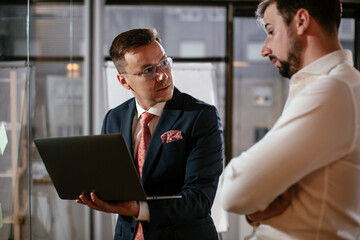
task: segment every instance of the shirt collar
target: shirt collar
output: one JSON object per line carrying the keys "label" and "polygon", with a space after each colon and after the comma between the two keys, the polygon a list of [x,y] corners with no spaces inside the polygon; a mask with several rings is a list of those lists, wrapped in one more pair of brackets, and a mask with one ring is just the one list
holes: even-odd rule
{"label": "shirt collar", "polygon": [[346,63],[352,65],[353,65],[352,55],[351,51],[347,50],[338,50],[327,54],[320,58],[316,60],[302,69],[292,76],[291,81],[291,82],[295,82],[298,79],[303,79],[305,75],[306,77],[311,76],[318,75],[327,74],[335,67],[340,64]]}
{"label": "shirt collar", "polygon": [[138,103],[135,98],[137,113],[137,118],[141,118],[140,117],[143,112],[147,112],[160,117],[165,106],[166,102],[161,102],[156,104],[147,111],[142,108],[139,103]]}

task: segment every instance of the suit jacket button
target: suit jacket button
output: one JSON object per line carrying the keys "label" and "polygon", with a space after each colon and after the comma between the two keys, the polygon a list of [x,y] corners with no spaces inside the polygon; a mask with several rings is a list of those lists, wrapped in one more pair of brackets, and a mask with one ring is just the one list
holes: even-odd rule
{"label": "suit jacket button", "polygon": [[132,226],[131,228],[131,232],[134,232],[134,228]]}

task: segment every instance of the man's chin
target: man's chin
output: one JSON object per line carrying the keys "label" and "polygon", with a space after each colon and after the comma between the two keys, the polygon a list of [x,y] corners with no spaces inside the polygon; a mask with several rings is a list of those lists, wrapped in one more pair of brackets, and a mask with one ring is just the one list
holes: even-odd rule
{"label": "man's chin", "polygon": [[174,88],[173,86],[169,86],[164,89],[162,89],[157,93],[159,93],[158,100],[160,102],[165,102],[171,100],[173,96],[173,92]]}

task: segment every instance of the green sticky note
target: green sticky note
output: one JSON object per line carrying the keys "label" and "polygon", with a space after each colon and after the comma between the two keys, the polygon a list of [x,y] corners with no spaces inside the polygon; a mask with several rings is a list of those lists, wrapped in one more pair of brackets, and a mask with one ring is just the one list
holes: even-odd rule
{"label": "green sticky note", "polygon": [[5,127],[4,122],[3,121],[0,125],[0,154],[2,155],[4,154],[5,148],[8,142],[8,140]]}
{"label": "green sticky note", "polygon": [[1,229],[3,225],[2,215],[2,211],[1,202],[0,205],[0,229]]}

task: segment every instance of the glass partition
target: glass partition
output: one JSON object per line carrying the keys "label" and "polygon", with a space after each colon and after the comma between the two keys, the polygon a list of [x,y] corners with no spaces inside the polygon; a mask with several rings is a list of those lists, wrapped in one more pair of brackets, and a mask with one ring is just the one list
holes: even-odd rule
{"label": "glass partition", "polygon": [[31,196],[32,203],[31,214],[31,233],[32,239],[89,239],[89,210],[73,201],[59,199],[41,159],[33,143],[33,139],[38,138],[75,136],[84,135],[84,122],[88,117],[84,110],[86,88],[84,82],[84,64],[86,44],[85,33],[85,6],[80,2],[69,1],[61,3],[35,3],[30,5],[30,59],[32,64],[36,66],[35,80],[35,99],[30,99],[33,103],[33,114],[31,118],[30,157],[32,177]]}
{"label": "glass partition", "polygon": [[87,40],[84,36],[85,25],[85,8],[82,1],[45,2],[29,1],[9,1],[0,4],[0,143],[0,211],[0,239],[89,239],[89,212],[87,208],[80,206],[73,201],[64,201],[59,199],[43,164],[33,143],[33,138],[83,135],[85,122],[88,117],[83,106],[87,104],[84,96],[87,91],[84,82],[84,59]]}
{"label": "glass partition", "polygon": [[28,65],[26,61],[27,49],[27,5],[25,0],[23,4],[0,4],[0,239],[27,239],[29,222],[28,219],[29,204],[28,197],[28,162],[27,131],[28,127],[27,114],[27,88],[32,71],[28,69]]}
{"label": "glass partition", "polygon": [[27,130],[28,125],[27,116],[26,94],[27,84],[27,67],[24,61],[11,61],[7,62],[0,62],[0,152],[0,210],[1,220],[0,239],[22,239],[27,237],[28,215],[28,187]]}

